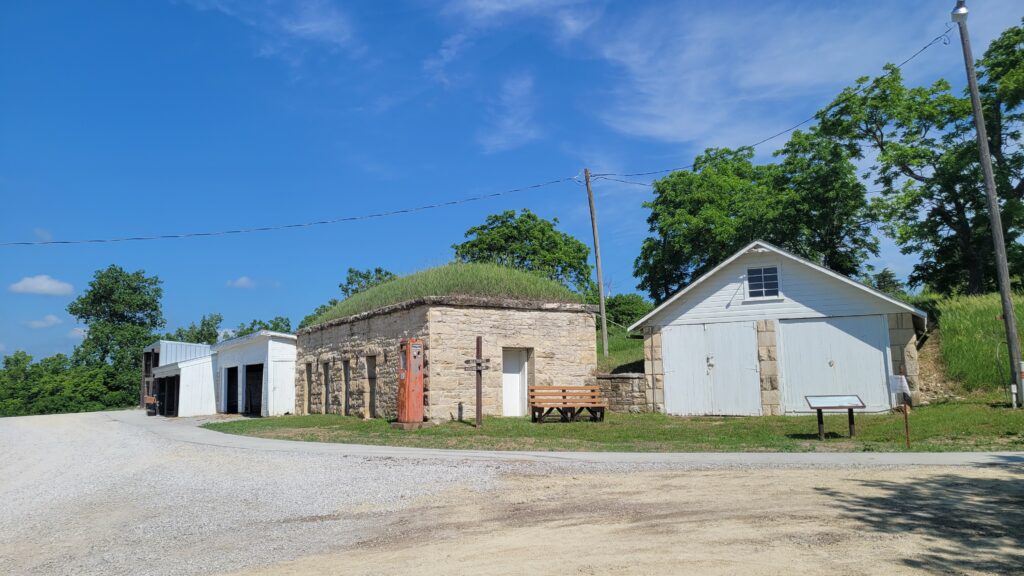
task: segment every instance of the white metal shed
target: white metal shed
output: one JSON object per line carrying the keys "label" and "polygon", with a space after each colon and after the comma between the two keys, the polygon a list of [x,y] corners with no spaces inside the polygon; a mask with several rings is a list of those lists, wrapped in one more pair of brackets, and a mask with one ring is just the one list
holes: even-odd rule
{"label": "white metal shed", "polygon": [[153,376],[155,380],[161,415],[185,417],[214,414],[216,410],[214,390],[213,357],[208,355],[168,364],[163,364],[153,369]]}
{"label": "white metal shed", "polygon": [[295,383],[296,335],[262,330],[255,333],[217,343],[213,348],[216,370],[217,411],[225,413],[241,413],[259,416],[272,416],[295,412]]}
{"label": "white metal shed", "polygon": [[823,394],[859,394],[870,412],[891,409],[893,400],[889,390],[889,375],[905,374],[913,390],[916,384],[917,366],[916,336],[926,329],[927,315],[919,309],[761,240],[750,244],[676,294],[629,328],[644,328],[648,378],[666,413],[681,415],[759,415],[810,412],[803,396]]}

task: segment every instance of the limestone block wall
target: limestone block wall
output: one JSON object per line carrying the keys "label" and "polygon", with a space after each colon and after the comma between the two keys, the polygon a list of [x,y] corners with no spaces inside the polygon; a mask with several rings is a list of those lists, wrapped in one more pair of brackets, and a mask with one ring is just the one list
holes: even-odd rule
{"label": "limestone block wall", "polygon": [[645,405],[651,406],[651,410],[657,412],[664,412],[664,368],[662,342],[662,336],[660,327],[650,327],[644,327],[644,368],[647,380],[646,399]]}
{"label": "limestone block wall", "polygon": [[760,384],[761,394],[761,405],[762,415],[782,415],[784,411],[781,401],[779,387],[777,345],[777,326],[775,320],[757,320],[756,325]]}
{"label": "limestone block wall", "polygon": [[594,316],[586,307],[579,305],[550,305],[514,307],[490,307],[451,305],[432,306],[428,313],[429,401],[426,414],[432,419],[447,419],[457,416],[459,402],[463,405],[464,418],[475,418],[475,371],[464,371],[465,361],[476,357],[475,341],[477,336],[483,336],[483,358],[490,358],[490,369],[483,373],[483,412],[487,415],[502,415],[502,348],[523,348],[528,350],[528,380],[530,385],[593,385],[595,381],[596,357]]}
{"label": "limestone block wall", "polygon": [[[324,413],[323,382],[327,374],[329,386],[326,413],[345,414],[347,400],[348,414],[369,417],[394,417],[396,410],[399,341],[404,338],[426,339],[428,305],[395,308],[383,314],[369,313],[335,321],[300,331],[297,342],[296,379],[296,414],[313,414]],[[371,385],[368,361],[371,356],[376,365],[375,387]],[[345,362],[349,365],[349,386],[345,385]]]}
{"label": "limestone block wall", "polygon": [[889,347],[893,373],[905,375],[911,391],[912,402],[916,404],[920,401],[919,385],[919,366],[916,342],[917,338],[913,322],[913,316],[909,313],[893,313],[887,315],[889,338]]}
{"label": "limestone block wall", "polygon": [[620,373],[616,374],[597,374],[596,379],[601,388],[602,395],[609,403],[608,409],[615,412],[634,413],[649,412],[653,410],[653,403],[648,399],[652,397],[648,379],[644,373]]}

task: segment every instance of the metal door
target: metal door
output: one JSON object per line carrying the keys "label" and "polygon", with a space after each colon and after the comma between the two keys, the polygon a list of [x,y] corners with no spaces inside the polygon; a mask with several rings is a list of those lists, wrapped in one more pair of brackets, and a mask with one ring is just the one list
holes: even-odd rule
{"label": "metal door", "polygon": [[884,315],[867,316],[793,320],[785,320],[780,323],[779,351],[781,360],[781,384],[784,408],[788,412],[809,412],[804,395],[859,394],[868,411],[883,411],[890,408],[887,384],[888,365],[885,357],[888,344],[887,322]]}
{"label": "metal door", "polygon": [[527,388],[527,350],[516,348],[502,348],[502,415],[514,417],[524,416],[526,412]]}
{"label": "metal door", "polygon": [[679,415],[699,415],[710,414],[713,410],[709,370],[707,363],[705,325],[681,325],[662,328],[662,348],[663,352],[665,409],[668,414]]}

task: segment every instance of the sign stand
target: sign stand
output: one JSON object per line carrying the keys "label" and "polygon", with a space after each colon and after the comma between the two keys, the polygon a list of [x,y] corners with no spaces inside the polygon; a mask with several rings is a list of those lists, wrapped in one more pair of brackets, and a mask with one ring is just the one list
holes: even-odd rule
{"label": "sign stand", "polygon": [[482,381],[483,371],[490,368],[490,358],[482,358],[482,336],[476,336],[476,357],[465,361],[466,365],[463,369],[467,371],[476,371],[476,402],[475,425],[476,429],[482,427]]}

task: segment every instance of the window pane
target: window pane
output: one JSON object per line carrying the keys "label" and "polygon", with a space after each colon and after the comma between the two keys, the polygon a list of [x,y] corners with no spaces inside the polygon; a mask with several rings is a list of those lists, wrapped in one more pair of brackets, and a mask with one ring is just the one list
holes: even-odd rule
{"label": "window pane", "polygon": [[763,297],[765,293],[761,290],[752,290],[754,289],[750,290],[750,297]]}
{"label": "window pane", "polygon": [[775,288],[766,288],[764,291],[764,296],[778,296],[779,292],[777,287]]}

